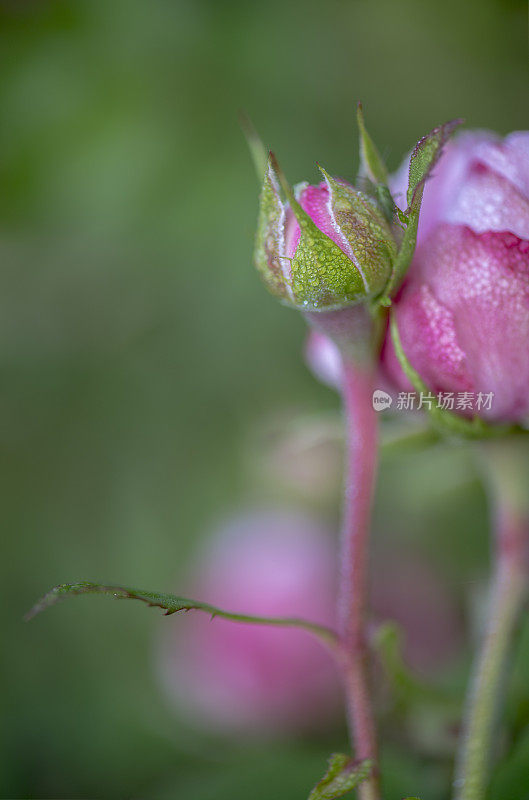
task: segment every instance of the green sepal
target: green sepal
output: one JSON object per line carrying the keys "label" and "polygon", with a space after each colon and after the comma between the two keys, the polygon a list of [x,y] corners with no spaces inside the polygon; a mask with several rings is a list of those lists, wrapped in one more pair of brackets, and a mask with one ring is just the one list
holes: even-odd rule
{"label": "green sepal", "polygon": [[246,140],[252,161],[256,172],[257,178],[260,183],[263,179],[268,165],[268,153],[258,133],[251,120],[244,111],[239,111],[239,123]]}
{"label": "green sepal", "polygon": [[357,121],[360,137],[360,167],[357,184],[375,199],[387,222],[392,224],[400,211],[394,201],[388,186],[389,180],[388,171],[386,165],[374,143],[367,131],[365,125],[362,105],[358,102],[357,109]]}
{"label": "green sepal", "polygon": [[408,208],[406,213],[409,213],[414,205],[418,201],[418,194],[422,189],[432,170],[438,161],[447,142],[457,127],[463,123],[463,119],[455,119],[437,127],[418,141],[410,157],[407,197]]}
{"label": "green sepal", "polygon": [[[471,419],[464,418],[445,409],[440,409],[433,403],[427,410],[433,426],[441,433],[445,435],[459,437],[465,439],[483,439],[511,434],[517,430],[517,426],[507,425],[490,425],[476,415]],[[400,337],[395,313],[391,311],[390,316],[390,330],[393,344],[400,366],[417,393],[431,394],[428,387],[410,363],[404,351]]]}
{"label": "green sepal", "polygon": [[270,291],[275,295],[283,299],[291,299],[291,293],[282,268],[281,259],[285,256],[281,251],[283,243],[283,230],[285,210],[279,194],[277,181],[270,157],[266,165],[260,196],[258,218],[254,252],[254,263],[260,275]]}
{"label": "green sepal", "polygon": [[329,628],[306,620],[292,617],[263,617],[226,611],[206,603],[166,593],[148,591],[127,587],[88,582],[81,582],[73,584],[63,584],[55,587],[40,599],[26,615],[26,620],[31,619],[42,611],[67,597],[84,594],[100,594],[109,595],[117,599],[133,599],[141,601],[152,607],[162,608],[167,616],[183,611],[198,610],[209,614],[211,618],[218,617],[235,622],[272,626],[303,628],[323,640],[329,645],[335,645],[337,638],[336,633]]}
{"label": "green sepal", "polygon": [[327,236],[320,230],[300,205],[279,166],[275,157],[271,154],[271,162],[280,182],[287,199],[300,227],[301,234],[296,251],[291,261],[291,281],[294,303],[307,311],[313,311],[339,309],[365,299],[367,293],[365,283],[359,270],[349,257]]}
{"label": "green sepal", "polygon": [[415,251],[420,212],[425,183],[438,161],[447,142],[454,131],[464,120],[456,119],[435,128],[428,134],[419,140],[412,153],[410,159],[407,195],[407,210],[398,214],[400,220],[405,226],[404,232],[398,254],[395,260],[393,274],[384,293],[386,297],[391,297],[399,288],[408,270]]}
{"label": "green sepal", "polygon": [[346,754],[336,753],[330,756],[328,769],[323,778],[318,782],[309,795],[308,800],[335,800],[355,788],[372,775],[374,765],[372,760],[356,761]]}
{"label": "green sepal", "polygon": [[[383,305],[391,305],[391,298],[400,287],[410,266],[416,247],[420,208],[420,199],[419,205],[415,207],[409,215],[406,215],[406,220],[404,232],[399,249],[394,261],[393,272],[389,282],[385,288],[383,297],[381,301]],[[422,199],[422,188],[420,194]]]}
{"label": "green sepal", "polygon": [[366,175],[370,179],[373,184],[382,184],[387,186],[388,182],[388,172],[386,166],[373,141],[367,131],[365,125],[362,104],[358,102],[357,109],[357,122],[360,135],[360,153],[361,173]]}
{"label": "green sepal", "polygon": [[396,217],[399,217],[400,210],[394,201],[388,186],[384,184],[376,184],[373,188],[373,193],[377,203],[384,215],[386,221],[393,224]]}
{"label": "green sepal", "polygon": [[369,296],[378,295],[383,290],[392,271],[392,262],[396,255],[396,244],[389,226],[379,208],[360,192],[336,180],[322,167],[318,165],[327,185],[330,195],[330,203],[334,218],[340,230],[350,247],[357,267],[363,278]]}

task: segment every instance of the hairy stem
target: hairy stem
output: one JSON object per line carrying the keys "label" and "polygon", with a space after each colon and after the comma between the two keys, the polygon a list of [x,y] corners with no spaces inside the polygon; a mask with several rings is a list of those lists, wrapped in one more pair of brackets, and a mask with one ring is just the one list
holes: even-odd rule
{"label": "hairy stem", "polygon": [[[371,702],[367,664],[367,643],[365,625],[368,565],[368,549],[372,500],[376,469],[378,439],[376,414],[372,406],[373,372],[371,365],[364,362],[357,365],[343,359],[343,396],[347,433],[345,501],[340,561],[339,602],[339,616],[341,643],[341,663],[346,695],[348,722],[356,758],[377,760],[376,734]],[[377,800],[380,795],[378,776],[374,775],[359,786],[359,797],[363,800]]]}
{"label": "hairy stem", "polygon": [[494,736],[494,728],[502,694],[503,686],[514,630],[527,591],[529,543],[529,501],[527,488],[529,484],[529,452],[526,441],[513,439],[484,444],[482,451],[490,490],[494,522],[494,568],[490,591],[487,621],[467,700],[467,711],[463,726],[454,787],[456,800],[481,800],[485,797]]}

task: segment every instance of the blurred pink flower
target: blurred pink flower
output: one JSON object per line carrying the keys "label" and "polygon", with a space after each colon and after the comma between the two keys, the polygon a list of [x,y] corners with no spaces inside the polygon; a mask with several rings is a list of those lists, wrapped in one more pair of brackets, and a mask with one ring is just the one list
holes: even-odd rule
{"label": "blurred pink flower", "polygon": [[[164,683],[179,710],[198,724],[219,729],[257,733],[298,730],[318,726],[337,712],[339,681],[332,657],[309,633],[291,628],[278,628],[236,623],[191,612],[184,618],[171,620],[164,630],[162,669]],[[214,533],[198,562],[187,594],[232,611],[269,616],[299,616],[333,626],[335,561],[333,536],[312,519],[298,513],[269,510],[235,517]]]}
{"label": "blurred pink flower", "polygon": [[312,371],[319,380],[335,389],[340,389],[341,385],[342,361],[338,346],[328,337],[317,331],[310,331],[306,339],[305,356],[307,362]]}
{"label": "blurred pink flower", "polygon": [[[434,393],[466,391],[493,395],[490,409],[484,407],[481,415],[492,421],[524,422],[529,409],[529,133],[514,133],[502,140],[488,132],[464,133],[448,144],[433,178],[426,184],[419,228],[419,245],[405,286],[395,304],[399,332],[407,358]],[[401,389],[411,389],[397,361],[392,344],[388,341],[383,359],[390,375]],[[394,179],[393,191],[404,189],[405,164]]]}

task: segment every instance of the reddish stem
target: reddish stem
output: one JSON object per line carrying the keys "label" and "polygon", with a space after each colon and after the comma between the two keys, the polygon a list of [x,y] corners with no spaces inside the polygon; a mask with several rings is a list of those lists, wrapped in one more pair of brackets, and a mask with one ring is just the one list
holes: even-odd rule
{"label": "reddish stem", "polygon": [[[371,364],[363,363],[356,364],[343,359],[342,388],[346,426],[346,480],[344,513],[340,560],[339,599],[339,620],[341,640],[342,668],[346,694],[348,723],[357,759],[377,759],[376,734],[371,702],[367,664],[367,645],[365,619],[368,583],[368,549],[372,500],[376,473],[378,432],[377,417],[372,405],[373,371]],[[362,800],[377,800],[380,794],[377,774],[359,786],[359,795]]]}

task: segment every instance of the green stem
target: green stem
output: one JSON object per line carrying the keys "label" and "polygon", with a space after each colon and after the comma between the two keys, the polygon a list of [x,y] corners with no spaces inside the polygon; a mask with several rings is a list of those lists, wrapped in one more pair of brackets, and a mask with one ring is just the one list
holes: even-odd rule
{"label": "green stem", "polygon": [[527,589],[529,544],[529,455],[526,441],[513,438],[482,444],[483,460],[490,490],[495,521],[495,564],[490,592],[487,622],[467,701],[467,711],[463,726],[454,787],[456,800],[483,800],[487,788],[489,769],[494,742],[494,728],[503,692],[504,677],[509,658],[514,631]]}

